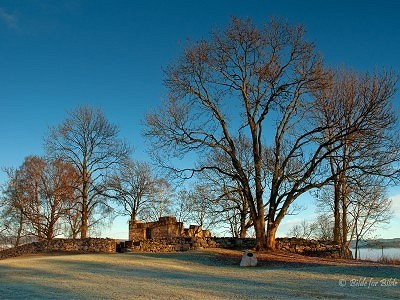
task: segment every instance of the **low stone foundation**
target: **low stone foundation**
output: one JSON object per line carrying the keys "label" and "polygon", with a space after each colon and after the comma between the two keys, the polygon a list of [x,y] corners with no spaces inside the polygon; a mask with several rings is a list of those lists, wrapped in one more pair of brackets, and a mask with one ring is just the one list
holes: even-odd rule
{"label": "low stone foundation", "polygon": [[122,251],[147,252],[169,252],[184,251],[200,249],[207,248],[217,248],[218,244],[211,238],[187,237],[169,237],[171,238],[166,238],[151,240],[143,240],[134,242],[130,241],[122,242],[120,245]]}
{"label": "low stone foundation", "polygon": [[[241,250],[254,248],[255,244],[255,239],[251,238],[219,238],[215,237],[211,238],[187,237],[169,237],[171,238],[166,238],[150,240],[143,240],[134,242],[130,241],[122,242],[119,246],[122,251],[147,252],[167,252],[184,251],[207,248],[220,248]],[[341,247],[333,242],[327,241],[308,240],[297,238],[278,238],[276,241],[276,246],[277,250],[304,255],[309,256],[332,258],[352,258],[351,252],[341,256]]]}
{"label": "low stone foundation", "polygon": [[37,253],[60,252],[85,253],[116,253],[117,240],[112,239],[96,238],[87,238],[85,239],[60,239],[46,240],[23,245],[16,247],[7,249],[0,252],[0,260],[13,257],[24,255]]}
{"label": "low stone foundation", "polygon": [[[0,251],[0,260],[12,257],[37,253],[60,252],[85,253],[111,253],[128,251],[141,252],[169,252],[184,251],[208,248],[217,248],[236,249],[241,250],[254,248],[256,239],[248,238],[241,239],[237,238],[183,237],[166,237],[168,238],[142,240],[133,242],[129,241],[119,243],[113,239],[92,238],[82,239],[56,239],[49,241],[43,241],[31,243]],[[313,256],[331,258],[352,258],[352,254],[350,250],[342,255],[340,246],[332,242],[326,241],[309,240],[296,238],[279,238],[275,241],[277,250],[309,256]]]}
{"label": "low stone foundation", "polygon": [[152,222],[129,221],[129,241],[155,240],[159,240],[167,238],[182,237],[210,237],[211,233],[207,230],[203,230],[200,226],[196,225],[192,225],[188,228],[184,228],[183,223],[181,222],[177,222],[176,218],[172,216],[163,216],[165,217],[160,217],[158,221]]}
{"label": "low stone foundation", "polygon": [[247,249],[251,249],[255,247],[255,239],[253,238],[243,238],[223,237],[214,237],[213,240],[217,243],[220,248],[231,249],[236,249],[240,250]]}
{"label": "low stone foundation", "polygon": [[[276,238],[276,249],[282,251],[299,254],[307,256],[321,257],[332,258],[352,258],[352,254],[350,250],[342,255],[340,246],[332,241],[325,241],[311,240],[299,238]],[[255,247],[255,239],[251,238],[213,238],[220,248],[235,249],[250,249]]]}
{"label": "low stone foundation", "polygon": [[332,258],[348,258],[352,259],[352,253],[349,249],[346,253],[341,253],[341,249],[340,245],[332,241],[326,241],[310,240],[298,238],[277,238],[276,241],[276,249],[288,252],[295,253],[307,256],[321,257]]}

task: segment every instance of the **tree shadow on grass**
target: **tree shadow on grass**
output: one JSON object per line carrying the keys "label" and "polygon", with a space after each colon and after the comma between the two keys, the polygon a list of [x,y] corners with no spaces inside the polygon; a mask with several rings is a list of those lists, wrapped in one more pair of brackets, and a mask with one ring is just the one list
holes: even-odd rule
{"label": "tree shadow on grass", "polygon": [[[95,273],[101,276],[107,275],[113,278],[117,282],[120,280],[132,282],[132,286],[127,286],[124,293],[129,293],[129,288],[142,288],[136,285],[146,281],[148,290],[163,290],[163,285],[178,292],[187,289],[198,292],[200,294],[213,294],[225,298],[260,298],[265,299],[285,295],[292,297],[296,297],[300,295],[309,297],[313,296],[335,298],[343,298],[343,292],[339,290],[337,291],[327,288],[321,290],[319,286],[331,286],[329,281],[316,279],[311,282],[304,282],[300,284],[296,281],[291,280],[285,281],[265,281],[265,277],[248,276],[250,270],[239,269],[248,274],[240,274],[239,270],[232,275],[232,272],[224,273],[212,272],[216,269],[206,272],[197,270],[194,264],[191,269],[166,269],[165,266],[149,265],[121,265],[117,261],[111,262],[77,261],[63,260],[56,262],[63,268],[77,272]],[[141,260],[140,256],[145,257],[159,258],[161,256],[144,254],[146,255],[132,255],[131,258]],[[161,258],[171,258],[171,255],[166,255],[162,254]]]}
{"label": "tree shadow on grass", "polygon": [[[328,275],[385,277],[389,274],[394,278],[398,278],[398,267],[395,271],[391,267],[384,266],[385,273],[378,267],[342,266],[303,266],[285,265],[263,266],[252,268],[242,268],[235,264],[221,262],[213,254],[198,252],[186,252],[187,253],[147,254],[140,254],[134,253],[111,255],[105,255],[93,261],[93,255],[85,255],[75,258],[54,257],[49,260],[44,257],[43,262],[46,267],[46,271],[42,272],[36,268],[7,266],[0,265],[0,294],[8,296],[2,298],[82,298],[82,294],[77,294],[75,290],[77,286],[86,298],[103,298],[109,296],[111,292],[122,297],[145,296],[162,298],[165,289],[165,297],[175,296],[183,298],[185,290],[200,295],[210,295],[226,298],[292,298],[296,297],[305,298],[315,297],[324,298],[346,298],[350,297],[361,298],[367,290],[339,286],[338,279],[319,275]],[[400,296],[398,288],[376,288],[368,290],[368,297],[378,299],[383,297],[394,298]],[[40,278],[49,279],[54,283],[69,279],[74,281],[68,281],[69,285],[51,286]],[[70,278],[75,274],[79,274],[78,279]],[[79,280],[85,280],[83,286]]]}
{"label": "tree shadow on grass", "polygon": [[[268,268],[264,267],[254,268],[241,268],[237,266],[229,266],[223,270],[220,266],[210,265],[209,256],[201,257],[204,253],[187,253],[186,255],[176,254],[130,254],[121,256],[121,261],[116,260],[103,262],[62,260],[57,262],[61,267],[78,272],[85,272],[111,276],[117,280],[126,280],[130,282],[149,282],[153,289],[159,289],[163,286],[176,287],[177,291],[187,288],[196,290],[200,293],[216,293],[228,298],[238,297],[243,298],[255,298],[278,297],[284,295],[291,297],[308,297],[341,298],[351,296],[361,297],[366,291],[361,289],[351,289],[339,286],[338,279],[319,275],[327,275],[338,274],[345,278],[350,275],[355,276],[369,276],[378,277],[383,274],[375,273],[363,274],[364,270],[355,270],[351,267],[322,266],[315,268]],[[382,296],[393,297],[393,290],[379,288],[369,291],[370,296],[378,298]],[[178,260],[176,268],[157,263],[158,259],[167,259],[171,262]],[[129,264],[129,259],[143,263],[147,258],[153,261],[143,264]],[[208,268],[197,269],[195,265],[204,263]],[[290,274],[294,271],[299,273]],[[180,262],[184,262],[183,266]]]}
{"label": "tree shadow on grass", "polygon": [[[62,274],[50,271],[38,270],[34,268],[0,265],[0,299],[51,299],[60,298],[60,295],[66,295],[70,294],[72,297],[70,290],[51,285],[47,285],[43,282],[48,279],[55,280],[58,282],[72,278],[67,274]],[[37,281],[37,277],[44,280]]]}
{"label": "tree shadow on grass", "polygon": [[[326,265],[319,263],[283,262],[274,261],[260,261],[258,266],[255,270],[260,269],[298,271],[312,273],[318,273],[330,275],[362,276],[371,277],[380,277],[382,278],[389,277],[400,280],[400,268],[396,266],[386,266],[388,265],[372,266],[352,265],[346,266]],[[190,263],[198,264],[211,267],[243,270],[239,265],[241,258],[233,257],[222,257],[213,253],[201,252],[182,252],[180,253],[129,253],[123,255],[131,255],[142,259],[145,258],[161,259],[165,258]]]}
{"label": "tree shadow on grass", "polygon": [[273,270],[289,270],[298,271],[312,273],[316,273],[328,275],[341,275],[350,276],[373,277],[387,278],[388,277],[400,280],[400,268],[395,266],[382,265],[378,266],[362,265],[327,265],[315,263],[282,262],[282,263],[273,262],[271,263],[266,262],[262,262],[260,267],[265,268]]}
{"label": "tree shadow on grass", "polygon": [[220,256],[213,253],[192,251],[187,252],[182,252],[160,253],[126,253],[127,256],[132,255],[136,257],[158,259],[171,259],[187,263],[197,264],[207,266],[214,267],[235,268],[239,268],[240,258],[234,258],[230,257],[228,258],[224,258]]}

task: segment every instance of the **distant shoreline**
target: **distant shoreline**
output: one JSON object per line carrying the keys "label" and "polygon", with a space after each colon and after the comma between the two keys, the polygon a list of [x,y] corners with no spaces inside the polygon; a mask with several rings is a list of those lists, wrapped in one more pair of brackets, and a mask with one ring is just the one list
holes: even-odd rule
{"label": "distant shoreline", "polygon": [[[361,241],[360,240],[358,248],[371,248],[375,249],[388,248],[400,248],[400,238],[396,238],[392,239],[377,239]],[[353,241],[350,246],[351,248],[355,248],[355,242]]]}

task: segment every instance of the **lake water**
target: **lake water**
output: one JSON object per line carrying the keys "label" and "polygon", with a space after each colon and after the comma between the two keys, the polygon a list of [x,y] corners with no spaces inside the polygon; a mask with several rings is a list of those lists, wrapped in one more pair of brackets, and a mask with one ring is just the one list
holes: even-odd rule
{"label": "lake water", "polygon": [[[377,260],[381,258],[382,256],[382,249],[380,248],[359,248],[359,258],[364,259],[373,260]],[[393,258],[400,259],[400,248],[385,248],[384,247],[383,252],[384,257],[389,258]],[[349,249],[353,252],[353,257],[355,257],[355,251],[354,247]]]}

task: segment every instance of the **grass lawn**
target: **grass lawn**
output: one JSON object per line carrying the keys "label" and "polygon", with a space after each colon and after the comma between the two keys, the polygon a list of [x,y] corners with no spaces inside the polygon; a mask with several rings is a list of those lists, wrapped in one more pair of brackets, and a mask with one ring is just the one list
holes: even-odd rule
{"label": "grass lawn", "polygon": [[[212,251],[195,251],[197,252],[146,254],[129,253],[121,254],[48,255],[14,258],[0,261],[0,299],[55,299],[103,299],[107,298],[122,299],[134,299],[138,298],[165,299],[178,298],[182,299],[255,298],[269,299],[306,298],[344,298],[365,299],[400,298],[400,268],[395,266],[371,265],[360,264],[356,265],[344,265],[273,263],[264,262],[254,268],[240,268],[238,257],[224,258]],[[383,282],[390,286],[382,286]]]}

